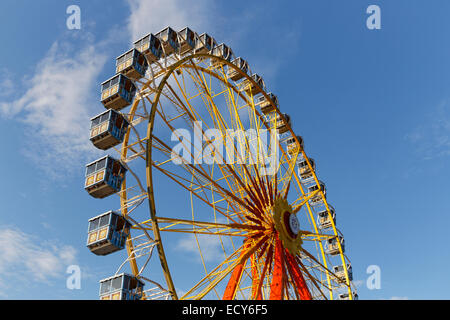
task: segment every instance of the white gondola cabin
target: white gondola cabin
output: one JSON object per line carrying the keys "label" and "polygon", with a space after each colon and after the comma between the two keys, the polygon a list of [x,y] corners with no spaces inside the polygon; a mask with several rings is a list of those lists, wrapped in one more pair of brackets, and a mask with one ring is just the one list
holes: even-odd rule
{"label": "white gondola cabin", "polygon": [[[339,295],[339,300],[350,300],[349,293],[342,293],[340,294]],[[353,300],[358,300],[358,295],[354,292],[352,294],[353,296]]]}
{"label": "white gondola cabin", "polygon": [[245,92],[249,95],[255,95],[261,92],[265,86],[262,77],[257,74],[252,74],[251,78],[255,83],[256,81],[256,85],[248,79],[246,79],[242,82],[242,86]]}
{"label": "white gondola cabin", "polygon": [[[336,225],[336,214],[334,208],[330,205],[329,204],[330,213],[329,214],[327,210],[326,209],[319,212],[318,213],[318,223],[319,229],[327,229],[332,227],[334,222],[334,225]],[[331,218],[329,217],[331,213]]]}
{"label": "white gondola cabin", "polygon": [[141,52],[146,58],[149,64],[159,60],[161,58],[162,52],[162,47],[159,39],[154,35],[150,33],[145,36],[134,43],[135,48]]}
{"label": "white gondola cabin", "polygon": [[[326,253],[330,255],[335,255],[339,254],[339,243],[340,242],[343,254],[345,251],[345,242],[343,237],[341,236],[337,236],[339,237],[335,237],[331,238],[326,241],[325,250],[326,248]],[[339,239],[339,242],[338,242],[337,238]]]}
{"label": "white gondola cabin", "polygon": [[88,235],[87,246],[91,252],[97,255],[106,255],[123,249],[125,245],[126,239],[128,237],[131,224],[125,217],[113,211],[110,211],[89,220]]}
{"label": "white gondola cabin", "polygon": [[109,109],[120,110],[130,105],[133,101],[136,90],[136,88],[132,81],[125,76],[121,74],[117,74],[101,84],[101,101],[104,106]]}
{"label": "white gondola cabin", "polygon": [[[234,65],[244,73],[247,73],[248,69],[248,62],[240,57],[239,57],[235,59],[230,62]],[[238,81],[244,77],[244,75],[240,73],[232,67],[229,67],[227,71],[227,77],[234,81]]]}
{"label": "white gondola cabin", "polygon": [[[215,56],[225,60],[229,62],[233,59],[233,54],[232,49],[225,45],[226,44],[221,43],[221,44],[213,48],[212,53]],[[223,65],[223,62],[218,59],[211,58],[211,65],[212,67],[217,68]]]}
{"label": "white gondola cabin", "polygon": [[285,133],[289,130],[289,126],[291,123],[291,119],[289,115],[285,113],[281,115],[277,114],[276,117],[276,128],[279,134],[281,134]]}
{"label": "white gondola cabin", "polygon": [[143,281],[139,279],[132,275],[126,273],[122,273],[108,278],[100,281],[100,291],[99,295],[101,300],[139,300],[143,298],[143,291],[144,285]]}
{"label": "white gondola cabin", "polygon": [[197,54],[200,53],[211,53],[213,49],[213,48],[217,46],[217,44],[214,38],[208,35],[207,33],[202,33],[196,40],[195,51],[193,52]]}
{"label": "white gondola cabin", "polygon": [[296,136],[298,143],[294,137],[291,137],[286,140],[286,150],[289,155],[293,156],[298,153],[302,150],[304,145],[303,142],[303,138],[300,136]]}
{"label": "white gondola cabin", "polygon": [[178,40],[178,36],[177,32],[170,27],[167,27],[155,35],[160,41],[164,52],[166,56],[178,51],[179,45]]}
{"label": "white gondola cabin", "polygon": [[178,32],[178,41],[180,50],[180,54],[183,55],[195,49],[196,39],[196,34],[189,28],[187,27]]}
{"label": "white gondola cabin", "polygon": [[116,58],[116,73],[120,73],[124,75],[128,78],[134,80],[138,80],[145,76],[146,71],[148,66],[147,61],[145,57],[141,52],[134,48],[133,48]]}
{"label": "white gondola cabin", "polygon": [[120,113],[114,110],[110,109],[96,116],[91,119],[91,124],[90,139],[93,144],[98,148],[102,150],[106,150],[121,143],[128,127],[129,123]]}
{"label": "white gondola cabin", "polygon": [[[312,185],[308,187],[308,192],[311,193],[315,192],[318,190],[320,185],[320,189],[326,198],[326,189],[325,184],[321,181],[319,181],[319,185],[315,184]],[[319,191],[314,196],[312,196],[309,200],[311,204],[316,204],[323,201],[322,197]]]}
{"label": "white gondola cabin", "polygon": [[[338,266],[333,266],[333,271],[337,278],[338,278],[342,281],[346,281],[346,277],[344,267],[343,265],[336,265]],[[347,264],[347,271],[348,273],[349,281],[353,281],[353,276],[351,264]]]}
{"label": "white gondola cabin", "polygon": [[306,160],[305,159],[301,160],[297,163],[298,169],[298,173],[301,179],[305,180],[311,178],[313,175],[313,171],[315,171],[315,161],[313,158],[309,158],[309,161],[312,168],[312,171],[310,168]]}
{"label": "white gondola cabin", "polygon": [[268,93],[268,95],[270,99],[269,100],[263,95],[261,95],[258,99],[258,105],[260,106],[261,112],[265,115],[266,115],[274,111],[275,111],[278,106],[278,100],[276,96],[272,93]]}
{"label": "white gondola cabin", "polygon": [[119,191],[127,170],[119,161],[109,156],[105,156],[101,158],[87,165],[86,166],[86,170],[85,189],[93,198],[103,198],[113,194]]}

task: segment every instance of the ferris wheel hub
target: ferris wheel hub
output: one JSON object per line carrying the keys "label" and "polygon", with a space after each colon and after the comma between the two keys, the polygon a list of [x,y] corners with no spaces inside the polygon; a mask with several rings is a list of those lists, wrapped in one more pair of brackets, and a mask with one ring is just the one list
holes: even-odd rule
{"label": "ferris wheel hub", "polygon": [[293,213],[292,207],[289,205],[286,199],[280,197],[276,199],[273,208],[273,217],[275,229],[277,231],[278,235],[284,246],[290,253],[295,255],[301,248],[302,242],[300,230],[300,225],[297,217],[295,213]]}

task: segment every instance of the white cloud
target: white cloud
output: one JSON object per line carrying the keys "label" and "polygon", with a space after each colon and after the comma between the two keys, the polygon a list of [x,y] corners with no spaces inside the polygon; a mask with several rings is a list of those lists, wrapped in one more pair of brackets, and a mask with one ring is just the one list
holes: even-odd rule
{"label": "white cloud", "polygon": [[56,242],[43,241],[31,235],[25,233],[15,228],[8,227],[2,230],[0,234],[0,249],[2,253],[0,261],[0,288],[4,296],[5,289],[11,289],[12,284],[35,282],[41,283],[46,282],[63,277],[67,266],[73,264],[76,259],[76,250],[72,246],[62,245]]}
{"label": "white cloud", "polygon": [[106,60],[105,56],[99,53],[94,45],[88,44],[79,51],[74,51],[74,48],[66,43],[55,42],[41,62],[37,65],[35,73],[29,79],[25,81],[26,91],[21,97],[13,101],[0,103],[0,113],[7,118],[12,118],[25,124],[29,144],[23,146],[26,155],[33,159],[37,160],[41,167],[54,174],[57,168],[67,169],[77,161],[85,157],[93,149],[88,139],[89,125],[89,119],[92,115],[92,110],[99,105],[98,97],[93,94],[100,85],[95,81]]}
{"label": "white cloud", "polygon": [[422,123],[420,124],[409,133],[406,135],[406,139],[412,144],[414,145],[415,150],[423,159],[428,160],[442,156],[446,156],[450,155],[450,101],[443,101],[432,111],[426,116],[422,118]]}
{"label": "white cloud", "polygon": [[1,70],[0,71],[0,97],[9,95],[13,92],[14,84],[11,78],[11,74],[5,69]]}
{"label": "white cloud", "polygon": [[363,280],[356,280],[352,281],[353,285],[357,288],[359,288],[363,286],[364,282]]}
{"label": "white cloud", "polygon": [[408,297],[400,296],[393,296],[388,300],[409,300],[409,299]]}
{"label": "white cloud", "polygon": [[146,34],[151,33],[156,33],[169,25],[177,31],[187,26],[200,33],[207,32],[206,28],[211,16],[210,12],[211,2],[204,0],[193,1],[173,0],[128,0],[131,11],[128,22],[128,27],[131,37],[131,41],[135,41]]}
{"label": "white cloud", "polygon": [[[211,262],[222,261],[225,259],[224,252],[222,248],[220,240],[218,236],[206,235],[199,234],[201,235],[197,235],[198,241],[203,257],[207,262]],[[184,252],[200,261],[200,253],[195,236],[192,235],[179,240],[176,245],[176,250]]]}

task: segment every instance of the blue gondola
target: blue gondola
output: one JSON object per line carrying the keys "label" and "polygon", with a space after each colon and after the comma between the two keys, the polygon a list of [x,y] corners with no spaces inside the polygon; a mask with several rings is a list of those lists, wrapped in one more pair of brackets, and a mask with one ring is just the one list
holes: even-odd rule
{"label": "blue gondola", "polygon": [[[339,300],[350,300],[349,293],[342,293],[340,294],[339,295]],[[352,292],[353,300],[358,300],[358,294],[356,292]]]}
{"label": "blue gondola", "polygon": [[125,217],[113,211],[109,211],[89,220],[88,235],[87,246],[91,252],[97,255],[106,255],[120,250],[124,248],[127,236],[128,237],[131,224]]}
{"label": "blue gondola", "polygon": [[[320,188],[326,199],[326,188],[325,184],[321,181],[319,181],[319,185],[315,184],[312,185],[308,187],[308,192],[311,193],[312,193],[318,190],[320,184]],[[314,196],[309,199],[310,203],[312,204],[316,204],[323,201],[321,194],[318,191]]]}
{"label": "blue gondola", "polygon": [[243,86],[245,92],[249,95],[256,95],[262,91],[264,87],[264,82],[262,78],[262,77],[257,74],[252,74],[251,77],[256,84],[256,85],[251,82],[250,80],[246,79],[242,82],[242,88]]}
{"label": "blue gondola", "polygon": [[[229,47],[222,43],[221,44],[213,48],[212,53],[215,56],[228,61],[229,63],[233,58],[234,56],[232,51]],[[218,59],[211,58],[211,66],[215,67],[215,68],[219,67],[223,65],[223,62]]]}
{"label": "blue gondola", "polygon": [[[346,281],[346,277],[344,267],[341,263],[341,265],[333,266],[333,271],[336,276],[342,281]],[[347,264],[347,270],[349,281],[353,281],[353,277],[352,268],[351,264]]]}
{"label": "blue gondola", "polygon": [[[292,137],[288,138],[286,141],[286,150],[289,155],[293,156],[298,153],[303,149],[304,145],[303,138],[300,136],[296,136],[296,137],[297,138]],[[299,145],[296,141],[296,138],[298,139]]]}
{"label": "blue gondola", "polygon": [[206,33],[204,33],[200,35],[196,41],[195,48],[195,53],[211,53],[213,49],[213,48],[217,46],[217,44],[214,38],[210,36]]}
{"label": "blue gondola", "polygon": [[155,35],[160,41],[163,48],[163,50],[166,56],[178,51],[179,46],[178,39],[178,35],[176,31],[169,27],[167,27]]}
{"label": "blue gondola", "polygon": [[139,279],[132,275],[126,273],[122,273],[100,281],[100,290],[99,295],[101,300],[138,300],[142,299],[143,295],[143,291],[144,283]]}
{"label": "blue gondola", "polygon": [[[308,165],[307,161],[305,159],[301,159],[301,160],[297,162],[298,169],[298,173],[301,179],[305,180],[310,178],[313,176],[313,172]],[[315,171],[315,161],[313,158],[309,158],[309,161],[313,170]]]}
{"label": "blue gondola", "polygon": [[180,49],[180,54],[182,55],[189,52],[195,48],[196,41],[196,37],[195,33],[189,28],[187,27],[178,32],[179,45]]}
{"label": "blue gondola", "polygon": [[141,52],[134,48],[133,48],[116,58],[116,73],[120,73],[124,75],[130,79],[138,80],[145,76],[146,71],[148,66],[147,61],[145,57]]}
{"label": "blue gondola", "polygon": [[285,113],[283,114],[282,115],[283,117],[280,115],[276,115],[276,127],[279,134],[281,134],[285,133],[289,130],[288,125],[291,125],[291,119],[289,115]]}
{"label": "blue gondola", "polygon": [[[248,72],[248,62],[240,57],[239,57],[235,59],[230,62],[234,65],[244,73]],[[234,81],[237,81],[243,78],[245,76],[240,73],[234,68],[230,67],[227,72],[227,77]]]}
{"label": "blue gondola", "polygon": [[162,54],[162,47],[159,39],[154,35],[150,33],[138,40],[134,43],[135,48],[141,52],[146,58],[149,64],[150,64],[160,59]]}
{"label": "blue gondola", "polygon": [[136,88],[132,81],[125,76],[121,74],[117,74],[101,84],[101,101],[105,107],[109,109],[120,110],[130,105],[134,99]]}
{"label": "blue gondola", "polygon": [[98,148],[102,150],[106,150],[121,143],[122,142],[127,129],[130,123],[118,112],[114,110],[110,109],[96,116],[91,119],[91,130],[90,139],[93,144]]}
{"label": "blue gondola", "polygon": [[[340,242],[343,254],[345,251],[345,242],[343,237],[342,236],[338,236],[327,240],[325,245],[326,253],[330,255],[336,255],[340,253],[339,248],[339,243]],[[337,238],[339,239],[339,242],[338,242]]]}
{"label": "blue gondola", "polygon": [[124,178],[125,178],[126,168],[117,160],[108,155],[101,158],[87,165],[86,166],[86,172],[85,189],[89,194],[95,198],[103,198],[119,191]]}
{"label": "blue gondola", "polygon": [[[258,103],[263,114],[266,115],[276,110],[277,109],[274,107],[278,107],[278,101],[277,96],[272,93],[268,93],[269,99],[268,99],[263,95],[261,95],[258,99]],[[272,105],[274,104],[275,106]]]}
{"label": "blue gondola", "polygon": [[327,210],[325,209],[319,212],[318,213],[318,221],[319,229],[327,229],[332,227],[334,222],[334,225],[336,225],[336,216],[335,209],[330,205],[329,204],[330,213],[332,218],[330,220],[330,215],[329,215]]}

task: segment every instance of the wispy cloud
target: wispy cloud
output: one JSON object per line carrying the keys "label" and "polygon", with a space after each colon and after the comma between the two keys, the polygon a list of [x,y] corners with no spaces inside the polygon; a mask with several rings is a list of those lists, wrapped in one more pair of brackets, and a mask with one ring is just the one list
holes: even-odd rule
{"label": "wispy cloud", "polygon": [[11,74],[8,70],[4,69],[0,71],[0,97],[7,96],[13,93],[14,85],[14,83],[11,78]]}
{"label": "wispy cloud", "polygon": [[441,103],[425,117],[419,125],[406,135],[406,140],[413,144],[415,150],[423,159],[428,160],[443,156],[447,156],[450,155],[450,100],[446,100]]}
{"label": "wispy cloud", "polygon": [[388,300],[409,300],[409,298],[404,296],[393,296]]}
{"label": "wispy cloud", "polygon": [[183,252],[193,257],[199,261],[201,260],[199,247],[200,245],[201,252],[205,261],[210,263],[218,261],[224,260],[224,252],[222,249],[222,245],[218,236],[204,235],[198,235],[198,245],[196,238],[192,235],[179,240],[176,245],[175,249],[181,252]]}
{"label": "wispy cloud", "polygon": [[[56,174],[59,168],[65,170],[85,156],[92,148],[88,139],[89,125],[89,119],[95,106],[99,103],[97,97],[92,94],[98,86],[96,80],[106,60],[106,56],[98,53],[97,48],[91,44],[87,44],[77,51],[72,45],[56,41],[45,56],[36,67],[35,73],[23,82],[27,90],[16,100],[0,102],[0,112],[3,117],[13,119],[25,124],[26,128],[28,144],[22,146],[26,155],[35,160],[42,167],[50,173]],[[9,87],[8,81],[2,85]]]}
{"label": "wispy cloud", "polygon": [[32,235],[23,232],[16,228],[8,227],[3,229],[0,235],[0,249],[2,253],[0,261],[0,292],[5,293],[13,284],[22,283],[47,283],[52,280],[63,278],[67,266],[75,263],[77,251],[74,247],[54,242],[44,241]]}
{"label": "wispy cloud", "polygon": [[201,29],[207,27],[211,17],[209,9],[212,2],[204,0],[192,1],[189,2],[181,0],[128,0],[131,12],[128,21],[128,28],[133,42],[148,33],[156,33],[165,27],[170,26],[174,29],[179,30],[186,26],[190,27],[201,33],[206,31]]}

